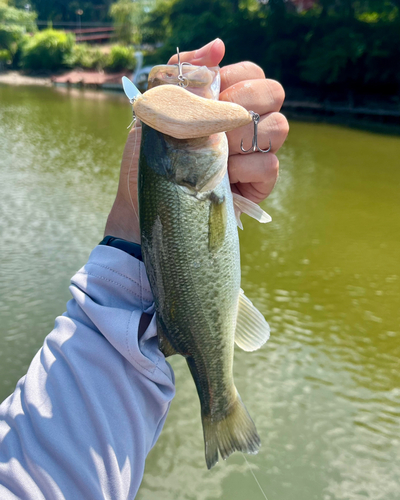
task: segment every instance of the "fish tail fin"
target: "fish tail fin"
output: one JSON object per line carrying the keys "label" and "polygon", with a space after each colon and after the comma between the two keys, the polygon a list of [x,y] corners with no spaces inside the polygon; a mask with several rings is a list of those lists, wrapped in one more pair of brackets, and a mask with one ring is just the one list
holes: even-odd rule
{"label": "fish tail fin", "polygon": [[252,454],[256,454],[260,448],[261,442],[254,423],[247,411],[238,393],[237,397],[227,416],[221,420],[214,421],[210,415],[202,415],[203,430],[205,445],[205,456],[208,469],[211,469],[218,461],[218,450],[223,460],[227,459],[234,451],[239,451]]}

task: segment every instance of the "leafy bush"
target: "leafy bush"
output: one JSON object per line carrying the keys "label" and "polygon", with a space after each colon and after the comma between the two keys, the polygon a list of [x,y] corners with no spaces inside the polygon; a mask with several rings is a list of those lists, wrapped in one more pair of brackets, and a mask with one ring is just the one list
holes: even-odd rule
{"label": "leafy bush", "polygon": [[23,10],[8,6],[0,1],[0,50],[9,52],[6,57],[3,51],[2,61],[9,63],[13,61],[14,57],[17,53],[24,36],[28,32],[35,32],[37,29],[35,21],[36,17],[36,13]]}
{"label": "leafy bush", "polygon": [[58,69],[65,65],[65,61],[72,53],[74,45],[74,36],[71,34],[51,29],[47,29],[37,33],[32,37],[27,38],[22,49],[22,68],[35,70],[39,69],[52,70]]}
{"label": "leafy bush", "polygon": [[107,56],[99,50],[92,47],[86,44],[76,44],[73,48],[72,52],[65,57],[64,61],[67,66],[74,67],[79,67],[87,69],[96,69],[98,70],[103,69],[107,61]]}
{"label": "leafy bush", "polygon": [[116,45],[112,47],[106,64],[105,69],[111,72],[116,71],[129,70],[133,70],[136,64],[135,57],[132,48]]}
{"label": "leafy bush", "polygon": [[6,64],[11,62],[12,58],[10,51],[6,49],[0,49],[0,67],[2,64]]}

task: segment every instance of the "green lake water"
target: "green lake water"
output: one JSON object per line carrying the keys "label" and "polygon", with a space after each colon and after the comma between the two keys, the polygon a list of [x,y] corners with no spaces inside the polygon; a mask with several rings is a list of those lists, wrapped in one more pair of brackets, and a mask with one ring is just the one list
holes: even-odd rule
{"label": "green lake water", "polygon": [[[271,324],[271,339],[261,350],[253,353],[235,352],[234,370],[236,385],[259,430],[263,445],[258,456],[248,456],[248,461],[269,500],[400,500],[400,138],[329,125],[292,122],[290,135],[280,154],[280,179],[273,193],[262,206],[274,218],[270,224],[260,225],[243,215],[244,230],[241,234],[242,287]],[[92,248],[101,240],[106,217],[112,203],[118,177],[119,164],[131,116],[130,106],[122,95],[54,89],[0,86],[0,242],[1,260],[0,291],[0,400],[10,394],[54,323],[54,318],[65,311],[70,277],[84,264]],[[206,500],[210,499],[257,500],[263,497],[242,455],[237,453],[208,472],[205,466],[198,397],[183,359],[175,357],[171,361],[176,374],[177,393],[161,437],[149,456],[138,500]]]}

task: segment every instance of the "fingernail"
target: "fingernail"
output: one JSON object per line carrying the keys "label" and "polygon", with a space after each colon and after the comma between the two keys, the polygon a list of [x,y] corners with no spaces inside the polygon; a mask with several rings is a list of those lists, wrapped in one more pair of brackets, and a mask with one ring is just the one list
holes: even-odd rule
{"label": "fingernail", "polygon": [[218,38],[216,38],[216,39],[210,42],[206,45],[196,51],[194,55],[195,59],[199,59],[206,56],[209,52],[216,41],[220,39]]}

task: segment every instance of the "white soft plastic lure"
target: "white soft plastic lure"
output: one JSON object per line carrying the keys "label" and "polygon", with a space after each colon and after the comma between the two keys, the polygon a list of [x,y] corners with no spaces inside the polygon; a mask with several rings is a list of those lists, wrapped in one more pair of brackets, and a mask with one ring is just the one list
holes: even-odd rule
{"label": "white soft plastic lure", "polygon": [[122,77],[122,81],[123,89],[125,94],[128,98],[131,103],[132,104],[135,99],[139,96],[141,95],[141,93],[129,78],[128,78],[124,76]]}

